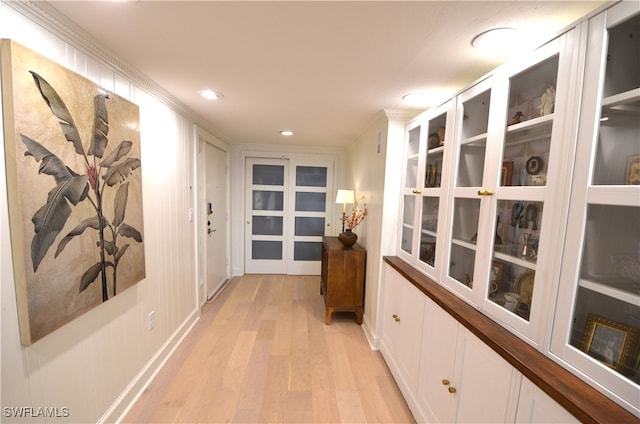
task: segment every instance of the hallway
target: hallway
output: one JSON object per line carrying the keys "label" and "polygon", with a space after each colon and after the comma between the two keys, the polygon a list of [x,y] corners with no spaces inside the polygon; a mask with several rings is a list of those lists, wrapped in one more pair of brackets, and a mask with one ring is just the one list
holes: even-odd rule
{"label": "hallway", "polygon": [[194,423],[413,423],[413,418],[379,352],[371,350],[352,313],[335,314],[330,326],[324,324],[324,305],[319,290],[319,276],[246,275],[232,280],[229,285],[214,301],[203,308],[201,317],[124,419],[123,423]]}

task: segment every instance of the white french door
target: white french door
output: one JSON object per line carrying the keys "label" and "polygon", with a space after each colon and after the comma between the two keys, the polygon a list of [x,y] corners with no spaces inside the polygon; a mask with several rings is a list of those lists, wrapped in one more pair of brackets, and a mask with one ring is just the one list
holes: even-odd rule
{"label": "white french door", "polygon": [[306,275],[316,275],[320,273],[322,237],[327,233],[331,221],[333,182],[333,161],[324,160],[246,158],[246,186],[245,273],[256,273]]}

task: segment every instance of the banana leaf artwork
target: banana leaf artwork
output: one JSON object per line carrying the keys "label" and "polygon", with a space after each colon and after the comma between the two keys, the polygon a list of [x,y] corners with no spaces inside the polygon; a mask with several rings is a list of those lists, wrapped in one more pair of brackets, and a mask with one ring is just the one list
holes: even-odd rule
{"label": "banana leaf artwork", "polygon": [[29,345],[138,283],[145,277],[143,234],[141,168],[138,106],[101,88],[93,82],[10,40],[1,40],[1,50],[5,159],[11,240],[21,341],[25,345]]}

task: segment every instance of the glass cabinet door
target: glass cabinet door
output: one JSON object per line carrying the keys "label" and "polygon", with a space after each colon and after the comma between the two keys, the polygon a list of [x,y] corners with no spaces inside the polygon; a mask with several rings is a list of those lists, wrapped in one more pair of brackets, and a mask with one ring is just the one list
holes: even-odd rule
{"label": "glass cabinet door", "polygon": [[400,231],[400,243],[398,255],[426,273],[433,278],[437,278],[438,248],[437,242],[439,227],[444,211],[440,206],[446,177],[446,168],[445,147],[450,137],[449,122],[447,118],[452,115],[451,110],[454,101],[449,101],[442,106],[423,113],[408,125],[406,134],[404,179],[401,199],[401,209],[402,225]]}
{"label": "glass cabinet door", "polygon": [[485,162],[487,153],[489,120],[492,91],[490,79],[471,88],[457,98],[456,133],[457,144],[455,150],[456,161],[453,192],[453,202],[451,206],[450,224],[452,228],[446,281],[449,286],[460,295],[471,300],[474,281],[478,282],[483,278],[476,274],[476,263],[484,260],[477,256],[478,231],[480,222],[481,198],[476,194],[484,185]]}
{"label": "glass cabinet door", "polygon": [[637,7],[622,3],[590,20],[585,79],[573,189],[571,195],[570,220],[561,277],[567,288],[559,293],[556,320],[552,337],[552,351],[597,380],[636,413],[640,414],[640,237],[640,17]]}

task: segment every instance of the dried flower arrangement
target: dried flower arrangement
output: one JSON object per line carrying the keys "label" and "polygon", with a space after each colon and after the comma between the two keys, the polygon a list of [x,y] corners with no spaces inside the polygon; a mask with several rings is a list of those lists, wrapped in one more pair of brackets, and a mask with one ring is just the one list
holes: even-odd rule
{"label": "dried flower arrangement", "polygon": [[368,209],[366,204],[364,201],[364,196],[360,199],[362,200],[363,208],[361,211],[358,201],[355,202],[352,208],[351,213],[340,219],[344,222],[347,229],[353,229],[358,225],[365,219],[368,214]]}

